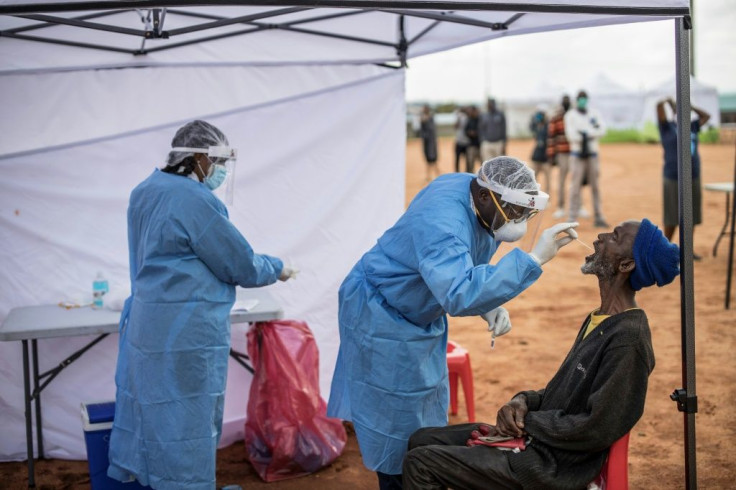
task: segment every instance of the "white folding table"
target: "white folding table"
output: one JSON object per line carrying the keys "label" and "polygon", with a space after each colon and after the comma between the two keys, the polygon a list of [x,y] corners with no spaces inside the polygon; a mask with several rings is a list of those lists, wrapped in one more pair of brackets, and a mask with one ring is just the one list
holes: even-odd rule
{"label": "white folding table", "polygon": [[[728,234],[726,230],[728,226],[730,215],[731,206],[730,203],[730,198],[734,191],[734,182],[720,182],[718,183],[709,183],[704,185],[705,190],[724,193],[726,198],[725,215],[725,219],[722,227],[713,247],[712,254],[715,257],[717,253],[717,248],[722,237]],[[735,231],[731,230],[731,235]]]}
{"label": "white folding table", "polygon": [[[62,370],[111,333],[118,333],[120,312],[106,309],[94,309],[87,307],[66,309],[57,305],[41,305],[13,308],[0,327],[0,341],[22,341],[25,406],[25,416],[28,464],[28,488],[35,488],[33,426],[32,419],[32,402],[35,402],[36,432],[39,458],[44,458],[42,430],[41,403],[41,392]],[[231,323],[252,323],[280,319],[283,315],[282,309],[267,291],[256,289],[238,289],[238,301],[258,300],[256,304],[247,311],[238,310],[231,313]],[[43,373],[39,373],[37,340],[42,339],[96,335],[95,339],[63,360],[55,367]],[[244,367],[252,372],[252,368],[246,363],[247,355],[231,350],[230,355]],[[33,366],[32,387],[30,370]]]}

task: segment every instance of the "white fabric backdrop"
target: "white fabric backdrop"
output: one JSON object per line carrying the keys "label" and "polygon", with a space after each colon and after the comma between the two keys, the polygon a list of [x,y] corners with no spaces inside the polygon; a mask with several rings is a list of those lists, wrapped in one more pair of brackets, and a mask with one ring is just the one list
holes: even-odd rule
{"label": "white fabric backdrop", "polygon": [[[88,298],[96,271],[104,271],[118,293],[128,286],[126,211],[129,192],[164,160],[175,130],[190,118],[201,117],[220,127],[239,150],[235,200],[230,217],[257,251],[279,256],[302,270],[297,280],[268,287],[284,308],[286,318],[306,320],[314,332],[320,349],[320,379],[323,396],[327,397],[339,341],[336,318],[338,286],[354,262],[402,212],[404,203],[404,71],[367,66],[293,67],[284,68],[209,68],[124,70],[59,73],[32,77],[0,76],[0,104],[13,107],[14,124],[1,123],[14,137],[4,138],[0,155],[0,227],[2,234],[0,253],[0,322],[12,307]],[[85,459],[79,402],[113,398],[117,335],[110,336],[68,367],[44,390],[42,398],[46,456]],[[0,346],[0,452],[1,460],[26,459],[20,342],[2,342]],[[241,438],[250,374],[231,361],[226,407],[223,445]],[[92,339],[87,338],[39,340],[40,368],[44,372]],[[233,327],[235,346],[244,351],[243,328]],[[116,87],[140,86],[136,94],[127,96]],[[40,142],[56,148],[36,149]],[[40,96],[31,98],[28,87]]]}

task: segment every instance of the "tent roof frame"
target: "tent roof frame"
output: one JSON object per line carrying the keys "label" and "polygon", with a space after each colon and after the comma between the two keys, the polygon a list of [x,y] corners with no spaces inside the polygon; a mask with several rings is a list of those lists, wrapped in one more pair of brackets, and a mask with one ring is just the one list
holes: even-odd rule
{"label": "tent roof frame", "polygon": [[[489,29],[493,31],[505,30],[526,13],[521,12],[513,14],[509,19],[503,22],[487,22],[457,15],[451,12],[431,12],[409,9],[363,9],[323,15],[279,23],[265,23],[256,21],[272,17],[311,10],[307,7],[288,7],[236,17],[226,17],[174,9],[156,8],[149,10],[148,16],[155,16],[150,29],[134,29],[96,22],[90,20],[131,11],[127,9],[108,10],[75,17],[62,17],[53,15],[32,13],[14,14],[15,17],[41,22],[37,24],[0,31],[0,36],[26,41],[46,43],[140,55],[192,45],[274,29],[363,43],[396,48],[402,66],[406,66],[406,56],[409,46],[443,22],[454,23]],[[400,39],[395,43],[367,38],[330,33],[318,30],[295,27],[297,25],[353,15],[365,14],[371,12],[382,12],[400,15],[400,25],[403,26],[403,17],[416,17],[435,21],[408,42],[403,36],[403,27],[400,27]],[[140,49],[132,49],[114,46],[65,40],[57,38],[35,36],[20,33],[59,25],[91,29],[143,38]],[[147,49],[144,42],[148,39],[169,39],[175,36],[208,30],[242,23],[251,26],[251,28],[206,36]],[[181,15],[210,20],[209,21],[171,30],[163,30],[163,20],[165,15]]]}
{"label": "tent roof frame", "polygon": [[122,0],[114,2],[95,0],[82,0],[74,2],[57,2],[8,5],[0,5],[0,15],[12,15],[45,12],[61,12],[111,9],[152,8],[191,6],[273,6],[280,5],[331,8],[434,10],[450,10],[531,12],[546,13],[579,13],[617,15],[683,16],[691,14],[688,7],[661,7],[578,5],[566,5],[554,4],[540,5],[532,2],[526,3],[454,2],[445,1],[363,0],[290,0],[286,2],[275,0],[249,0],[245,1],[231,0]]}

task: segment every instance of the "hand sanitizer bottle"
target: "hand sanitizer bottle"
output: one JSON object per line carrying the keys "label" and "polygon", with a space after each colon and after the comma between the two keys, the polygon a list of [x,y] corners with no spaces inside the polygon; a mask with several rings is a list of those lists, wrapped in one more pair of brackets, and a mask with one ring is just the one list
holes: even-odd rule
{"label": "hand sanitizer bottle", "polygon": [[93,308],[103,308],[103,295],[109,291],[108,281],[103,276],[102,272],[98,272],[98,273],[93,283]]}

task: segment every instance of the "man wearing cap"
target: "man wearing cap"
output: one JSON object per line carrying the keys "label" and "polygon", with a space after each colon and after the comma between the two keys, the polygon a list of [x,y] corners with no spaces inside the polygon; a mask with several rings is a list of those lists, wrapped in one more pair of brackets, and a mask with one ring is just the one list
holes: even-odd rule
{"label": "man wearing cap", "polygon": [[511,325],[508,314],[502,305],[530,286],[542,273],[541,265],[553,258],[559,249],[576,237],[576,223],[561,223],[543,232],[530,254],[516,248],[491,266],[489,261],[501,242],[516,242],[526,233],[526,221],[546,205],[548,195],[540,191],[532,170],[521,161],[509,157],[498,157],[483,164],[478,174],[446,174],[437,178],[416,196],[405,213],[354,266],[339,290],[339,325],[341,342],[328,405],[328,416],[353,421],[364,464],[377,473],[381,489],[401,489],[401,467],[410,434],[421,427],[446,424],[449,401],[447,362],[447,314],[458,316],[483,316],[494,336],[509,332]]}
{"label": "man wearing cap", "polygon": [[[648,377],[655,365],[647,316],[636,304],[635,293],[643,287],[669,284],[679,274],[679,248],[667,240],[661,231],[645,218],[642,222],[628,221],[617,226],[610,232],[600,234],[595,242],[595,252],[586,258],[581,271],[598,277],[601,305],[586,316],[570,351],[557,372],[543,390],[519,392],[498,411],[496,425],[470,424],[421,429],[412,436],[403,468],[404,486],[406,490],[452,488],[477,489],[500,488],[539,488],[550,489],[583,488],[598,476],[612,444],[631,430],[643,413]],[[523,438],[526,449],[515,453],[484,445],[499,437]]]}

